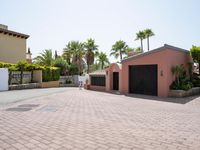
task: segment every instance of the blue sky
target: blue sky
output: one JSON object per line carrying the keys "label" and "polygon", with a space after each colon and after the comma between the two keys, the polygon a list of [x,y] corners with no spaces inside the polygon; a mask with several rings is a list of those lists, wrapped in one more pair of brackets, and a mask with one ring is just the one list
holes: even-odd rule
{"label": "blue sky", "polygon": [[[94,38],[99,46],[99,49],[109,54],[112,44],[119,39],[126,41],[130,47],[136,47],[140,46],[140,42],[135,40],[135,33],[146,28],[151,28],[156,35],[150,39],[150,47],[151,49],[159,47],[166,43],[183,48],[188,49],[193,45],[200,45],[200,25],[199,12],[200,0],[1,0],[0,20],[0,24],[4,24],[8,25],[10,30],[13,30],[31,35],[27,42],[27,47],[30,47],[34,57],[43,51],[41,50],[48,49],[57,50],[60,55],[68,41],[75,40],[84,41],[88,38]],[[144,47],[146,50],[146,41],[144,41]],[[111,62],[115,61],[112,57]]]}

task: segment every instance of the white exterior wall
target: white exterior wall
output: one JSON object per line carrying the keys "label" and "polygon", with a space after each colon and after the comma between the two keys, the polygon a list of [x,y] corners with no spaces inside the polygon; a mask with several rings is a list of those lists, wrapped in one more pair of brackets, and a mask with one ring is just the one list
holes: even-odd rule
{"label": "white exterior wall", "polygon": [[83,84],[85,84],[87,79],[88,81],[89,79],[89,75],[88,74],[84,76],[78,76],[78,81],[80,82],[81,80]]}
{"label": "white exterior wall", "polygon": [[0,68],[0,91],[7,91],[8,89],[8,80],[9,76],[8,69],[6,68]]}

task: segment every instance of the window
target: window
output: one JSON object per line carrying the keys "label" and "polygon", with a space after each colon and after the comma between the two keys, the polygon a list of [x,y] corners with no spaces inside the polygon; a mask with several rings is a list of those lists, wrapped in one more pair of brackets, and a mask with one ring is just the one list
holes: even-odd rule
{"label": "window", "polygon": [[105,86],[105,76],[92,76],[91,79],[91,85],[98,86]]}

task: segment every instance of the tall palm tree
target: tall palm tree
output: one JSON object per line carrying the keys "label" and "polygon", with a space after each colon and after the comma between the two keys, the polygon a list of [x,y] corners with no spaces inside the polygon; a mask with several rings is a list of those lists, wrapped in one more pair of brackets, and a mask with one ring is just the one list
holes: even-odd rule
{"label": "tall palm tree", "polygon": [[63,56],[67,61],[69,64],[73,63],[71,64],[76,64],[78,66],[79,74],[82,74],[84,67],[84,63],[85,63],[83,59],[83,58],[85,54],[84,48],[84,44],[78,41],[69,41],[67,45],[65,49],[64,47]]}
{"label": "tall palm tree", "polygon": [[149,37],[154,36],[155,35],[153,31],[150,29],[146,29],[144,30],[145,36],[147,38],[147,42],[148,52],[150,48],[149,47]]}
{"label": "tall palm tree", "polygon": [[105,65],[110,63],[109,62],[107,55],[105,54],[107,53],[100,52],[98,56],[98,61],[101,66],[101,69],[104,69]]}
{"label": "tall palm tree", "polygon": [[74,48],[72,59],[72,63],[77,65],[78,66],[79,74],[81,75],[83,71],[85,62],[84,61],[83,59],[85,54],[84,48],[84,44],[78,41],[72,41],[71,43],[73,48]]}
{"label": "tall palm tree", "polygon": [[117,41],[116,42],[112,47],[111,51],[110,56],[113,56],[117,59],[120,55],[120,61],[122,61],[123,55],[126,54],[126,50],[128,46],[127,46],[125,42],[121,40]]}
{"label": "tall palm tree", "polygon": [[48,66],[52,66],[54,59],[53,54],[51,49],[47,49],[45,50],[41,53],[40,54],[40,55],[35,58],[34,59],[35,63],[41,65]]}
{"label": "tall palm tree", "polygon": [[136,39],[134,40],[140,40],[141,44],[141,51],[144,52],[143,49],[143,40],[145,39],[145,35],[144,31],[138,31],[140,32],[136,33]]}
{"label": "tall palm tree", "polygon": [[69,42],[63,50],[63,54],[62,55],[63,57],[67,62],[70,66],[72,60],[73,54],[75,48],[73,42]]}
{"label": "tall palm tree", "polygon": [[85,56],[87,67],[87,73],[91,72],[90,71],[90,64],[91,66],[94,62],[95,57],[95,53],[98,49],[98,45],[95,44],[95,40],[94,40],[90,38],[90,39],[87,40],[84,44],[84,45],[86,52]]}

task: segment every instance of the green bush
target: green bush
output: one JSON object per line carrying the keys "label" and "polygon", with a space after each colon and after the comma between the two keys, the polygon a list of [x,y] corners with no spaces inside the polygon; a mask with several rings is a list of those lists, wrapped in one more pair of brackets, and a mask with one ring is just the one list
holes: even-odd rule
{"label": "green bush", "polygon": [[170,85],[170,89],[175,90],[185,90],[186,91],[192,88],[193,87],[193,83],[187,78],[181,78],[179,82],[179,84],[176,80]]}
{"label": "green bush", "polygon": [[71,64],[69,67],[69,71],[70,75],[78,75],[79,74],[79,70],[77,65],[75,64]]}
{"label": "green bush", "polygon": [[42,78],[43,82],[47,82],[52,80],[52,75],[50,67],[44,67],[42,71]]}
{"label": "green bush", "polygon": [[30,64],[25,61],[20,61],[16,64],[15,64],[0,62],[0,68],[8,68],[10,72],[13,71],[29,71],[38,70],[42,70],[42,78],[44,82],[52,81],[56,81],[59,80],[60,76],[60,69],[56,67],[52,67],[40,66],[36,64]]}
{"label": "green bush", "polygon": [[42,70],[42,76],[43,82],[54,81],[56,81],[60,79],[60,69],[56,67],[44,67]]}
{"label": "green bush", "polygon": [[54,67],[51,68],[52,74],[52,80],[54,81],[58,81],[60,78],[60,68]]}
{"label": "green bush", "polygon": [[200,76],[196,75],[194,75],[192,79],[192,84],[193,82],[194,87],[200,87]]}
{"label": "green bush", "polygon": [[39,70],[43,70],[41,69],[44,68],[36,64],[30,64],[25,61],[20,61],[16,64],[8,63],[0,62],[0,68],[8,68],[10,72],[11,71],[20,71],[21,69],[25,71]]}
{"label": "green bush", "polygon": [[54,61],[53,66],[56,67],[60,68],[60,75],[66,75],[66,73],[68,69],[68,65],[66,61],[67,60],[65,60],[62,58],[58,58]]}

